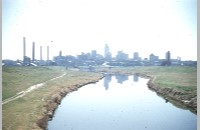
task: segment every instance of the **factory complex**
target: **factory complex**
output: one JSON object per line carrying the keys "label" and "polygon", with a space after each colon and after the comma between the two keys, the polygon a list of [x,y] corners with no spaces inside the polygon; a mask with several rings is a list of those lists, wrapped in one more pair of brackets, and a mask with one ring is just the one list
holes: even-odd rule
{"label": "factory complex", "polygon": [[[171,54],[168,50],[165,54],[165,59],[159,59],[159,56],[157,56],[152,53],[149,56],[149,58],[142,58],[140,57],[138,52],[134,52],[133,54],[133,58],[129,58],[129,55],[125,53],[122,51],[118,51],[116,56],[112,58],[112,54],[110,51],[108,44],[105,44],[104,51],[104,56],[99,54],[98,54],[96,50],[92,50],[91,53],[86,53],[82,52],[81,54],[76,56],[68,55],[64,56],[62,55],[62,51],[59,52],[58,56],[54,56],[52,60],[49,57],[50,50],[48,45],[44,48],[42,47],[44,46],[40,46],[40,58],[39,60],[35,59],[35,42],[32,42],[32,56],[31,58],[26,55],[26,39],[27,38],[23,37],[23,56],[22,60],[12,61],[14,60],[2,60],[2,66],[65,66],[66,68],[70,67],[74,67],[79,68],[79,66],[87,66],[89,67],[97,65],[111,66],[109,67],[116,66],[197,66],[197,61],[183,61],[182,62],[181,57],[177,57],[177,59],[171,59]],[[45,52],[47,53],[46,56],[48,57],[44,58],[47,60],[43,60],[43,49],[46,49]]]}

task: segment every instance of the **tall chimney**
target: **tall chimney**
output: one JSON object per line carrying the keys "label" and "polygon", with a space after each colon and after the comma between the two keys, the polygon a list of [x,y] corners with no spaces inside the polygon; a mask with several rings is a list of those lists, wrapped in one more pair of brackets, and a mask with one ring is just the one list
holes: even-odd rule
{"label": "tall chimney", "polygon": [[40,46],[40,61],[42,61],[42,46]]}
{"label": "tall chimney", "polygon": [[33,42],[32,47],[32,62],[36,61],[35,60],[35,42]]}
{"label": "tall chimney", "polygon": [[47,61],[49,61],[49,46],[47,46]]}
{"label": "tall chimney", "polygon": [[59,54],[59,56],[62,56],[62,51],[60,51]]}
{"label": "tall chimney", "polygon": [[23,61],[25,61],[26,51],[26,40],[24,36],[23,38]]}

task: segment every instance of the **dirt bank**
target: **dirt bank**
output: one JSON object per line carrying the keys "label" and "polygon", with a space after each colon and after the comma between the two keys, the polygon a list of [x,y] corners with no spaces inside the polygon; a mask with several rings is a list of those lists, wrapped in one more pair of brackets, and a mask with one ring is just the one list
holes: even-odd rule
{"label": "dirt bank", "polygon": [[155,86],[154,79],[155,78],[151,77],[147,84],[147,86],[148,86],[150,90],[154,91],[159,95],[163,97],[166,101],[167,103],[168,101],[172,103],[176,106],[182,108],[188,109],[192,112],[196,114],[197,114],[197,94],[194,95],[193,93],[179,90],[171,88],[162,88],[156,85]]}
{"label": "dirt bank", "polygon": [[[103,71],[105,72],[99,72],[103,74],[106,73],[113,74],[117,74],[132,75],[134,74],[144,78],[148,78],[149,80],[147,84],[150,90],[155,91],[159,96],[163,97],[166,101],[167,103],[168,101],[170,102],[176,106],[182,108],[188,109],[192,111],[192,112],[196,114],[197,112],[197,95],[187,92],[178,90],[171,88],[162,88],[158,86],[154,83],[155,78],[147,75],[146,74],[136,73],[128,72],[130,73],[111,72],[112,73],[107,72]],[[103,76],[99,78],[99,79],[82,84],[72,85],[74,86],[69,86],[64,89],[62,89],[59,93],[55,93],[55,94],[51,96],[51,98],[44,106],[45,110],[44,112],[44,116],[38,119],[36,123],[41,129],[45,130],[47,126],[48,120],[51,120],[54,114],[54,112],[60,103],[63,97],[64,97],[69,93],[77,90],[81,87],[88,84],[94,83],[98,81],[103,78]]]}
{"label": "dirt bank", "polygon": [[148,88],[151,90],[156,92],[159,96],[163,97],[166,101],[166,102],[170,102],[174,105],[180,108],[187,109],[188,109],[192,112],[196,114],[197,114],[197,93],[194,95],[193,93],[185,91],[183,91],[171,88],[163,88],[159,86],[156,85],[154,81],[155,79],[155,77],[152,77],[142,73],[137,73],[127,72],[129,73],[123,72],[107,72],[105,71],[101,73],[117,74],[134,75],[134,74],[144,78],[148,78],[150,80],[147,83]]}
{"label": "dirt bank", "polygon": [[163,97],[166,101],[167,103],[168,101],[170,102],[176,106],[182,108],[188,109],[192,112],[196,114],[197,114],[197,94],[195,94],[195,95],[190,92],[183,91],[171,88],[163,88],[159,86],[158,86],[154,83],[155,77],[147,76],[149,75],[138,73],[134,73],[137,75],[141,77],[142,77],[150,79],[147,83],[148,88],[151,90],[156,92],[159,96]]}
{"label": "dirt bank", "polygon": [[53,94],[46,104],[44,106],[44,113],[43,117],[39,118],[36,123],[41,129],[45,130],[47,128],[47,124],[49,120],[51,120],[53,116],[56,109],[60,103],[63,97],[65,97],[68,93],[78,90],[78,88],[79,88],[88,84],[95,83],[99,81],[99,80],[103,78],[103,76],[99,78],[98,79],[87,82],[82,84],[78,84],[71,86],[69,86],[63,89],[57,93]]}

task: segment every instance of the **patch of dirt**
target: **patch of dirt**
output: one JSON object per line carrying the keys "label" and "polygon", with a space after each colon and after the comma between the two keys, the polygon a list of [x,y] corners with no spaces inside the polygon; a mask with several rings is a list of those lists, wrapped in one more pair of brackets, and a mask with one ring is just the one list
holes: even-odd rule
{"label": "patch of dirt", "polygon": [[196,114],[197,114],[197,94],[198,93],[194,94],[190,92],[183,91],[171,88],[162,88],[154,84],[154,79],[155,78],[151,77],[147,84],[147,86],[148,86],[150,90],[154,91],[159,95],[163,97],[166,101],[170,101],[171,102],[175,105],[179,104],[178,107],[185,108],[187,108],[192,112]]}
{"label": "patch of dirt", "polygon": [[76,91],[81,87],[86,85],[89,84],[98,82],[99,80],[103,78],[103,76],[99,78],[100,79],[90,81],[86,83],[82,84],[78,84],[71,86],[69,86],[61,90],[61,91],[54,94],[53,94],[46,104],[44,106],[45,110],[44,112],[44,116],[39,118],[36,122],[36,123],[41,129],[45,130],[47,128],[48,122],[48,121],[52,119],[55,111],[59,105],[61,101],[67,94],[71,92]]}

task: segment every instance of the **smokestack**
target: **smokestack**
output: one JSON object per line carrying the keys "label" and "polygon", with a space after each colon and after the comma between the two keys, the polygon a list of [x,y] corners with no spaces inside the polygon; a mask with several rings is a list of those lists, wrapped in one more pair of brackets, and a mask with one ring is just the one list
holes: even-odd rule
{"label": "smokestack", "polygon": [[47,46],[47,61],[49,61],[49,46]]}
{"label": "smokestack", "polygon": [[26,40],[24,36],[23,38],[23,60],[25,60],[26,52]]}
{"label": "smokestack", "polygon": [[59,56],[62,56],[62,51],[60,51],[59,54]]}
{"label": "smokestack", "polygon": [[42,46],[40,46],[40,61],[42,61]]}
{"label": "smokestack", "polygon": [[33,42],[32,47],[32,62],[36,61],[35,60],[35,42]]}

